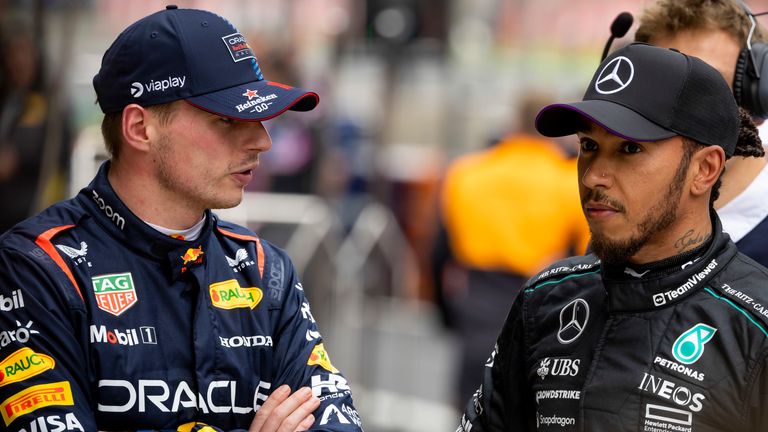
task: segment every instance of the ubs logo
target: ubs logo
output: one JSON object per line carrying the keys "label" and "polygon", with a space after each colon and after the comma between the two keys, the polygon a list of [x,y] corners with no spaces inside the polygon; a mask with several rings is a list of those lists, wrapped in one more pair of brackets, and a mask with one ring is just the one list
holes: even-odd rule
{"label": "ubs logo", "polygon": [[611,94],[619,92],[628,86],[632,81],[634,74],[634,67],[632,63],[627,57],[619,56],[610,61],[601,71],[595,83],[595,89],[598,93],[605,94]]}
{"label": "ubs logo", "polygon": [[536,372],[538,376],[540,376],[542,380],[547,376],[576,376],[579,372],[580,359],[557,358],[553,359],[549,357],[542,359]]}
{"label": "ubs logo", "polygon": [[589,306],[587,302],[579,298],[571,302],[562,309],[559,316],[560,326],[557,335],[558,341],[562,344],[568,344],[578,339],[583,332],[589,319]]}

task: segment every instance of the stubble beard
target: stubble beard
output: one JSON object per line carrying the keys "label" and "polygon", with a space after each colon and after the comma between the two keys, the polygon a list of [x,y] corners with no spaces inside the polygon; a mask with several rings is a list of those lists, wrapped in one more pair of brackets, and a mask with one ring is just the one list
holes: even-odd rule
{"label": "stubble beard", "polygon": [[173,155],[173,149],[169,139],[166,135],[162,135],[158,141],[155,161],[155,168],[157,179],[160,185],[167,190],[171,191],[180,197],[184,197],[185,203],[196,211],[204,211],[208,209],[222,209],[236,207],[242,200],[242,193],[235,199],[234,197],[230,198],[225,194],[221,193],[217,194],[212,188],[208,189],[203,187],[193,185],[183,181],[178,175],[174,173],[173,166],[178,164]]}
{"label": "stubble beard", "polygon": [[[636,234],[627,239],[615,240],[610,239],[602,233],[591,230],[592,235],[590,245],[591,251],[597,255],[603,263],[611,265],[625,263],[636,254],[657,234],[667,229],[676,220],[685,178],[691,161],[691,155],[686,151],[681,161],[673,180],[666,193],[654,206],[650,208],[641,222],[637,225]],[[594,195],[600,196],[601,191],[589,190],[582,201],[586,202]]]}

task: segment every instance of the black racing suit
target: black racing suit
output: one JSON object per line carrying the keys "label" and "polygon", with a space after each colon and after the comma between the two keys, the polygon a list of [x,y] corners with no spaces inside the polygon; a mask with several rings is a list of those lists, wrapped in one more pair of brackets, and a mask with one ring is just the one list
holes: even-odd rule
{"label": "black racing suit", "polygon": [[738,251],[713,213],[713,238],[697,259],[674,267],[674,272],[658,277],[613,278],[594,255],[565,259],[530,280],[515,301],[485,369],[482,384],[468,404],[457,431],[543,431],[746,432],[768,431],[768,374],[765,369],[768,352],[768,271]]}

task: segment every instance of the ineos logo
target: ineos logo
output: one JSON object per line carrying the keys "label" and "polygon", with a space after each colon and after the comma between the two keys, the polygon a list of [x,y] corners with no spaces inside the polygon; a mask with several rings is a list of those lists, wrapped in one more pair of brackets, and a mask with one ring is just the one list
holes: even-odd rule
{"label": "ineos logo", "polygon": [[589,318],[589,306],[587,302],[580,298],[571,302],[562,309],[559,316],[560,326],[557,335],[558,341],[562,344],[568,344],[574,341],[581,335],[585,328]]}
{"label": "ineos logo", "polygon": [[618,92],[627,87],[632,81],[634,74],[634,68],[633,64],[627,57],[619,56],[610,61],[601,71],[595,83],[595,90],[602,94],[610,94]]}
{"label": "ineos logo", "polygon": [[137,98],[141,97],[144,91],[142,84],[138,82],[135,82],[131,84],[131,95],[135,98]]}

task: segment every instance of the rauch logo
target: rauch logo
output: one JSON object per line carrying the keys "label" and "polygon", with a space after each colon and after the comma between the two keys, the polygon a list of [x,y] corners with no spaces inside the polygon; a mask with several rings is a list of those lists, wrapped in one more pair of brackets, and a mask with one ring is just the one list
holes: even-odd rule
{"label": "rauch logo", "polygon": [[38,353],[27,347],[18,350],[9,356],[0,363],[0,387],[13,383],[19,382],[54,368],[55,364],[54,359],[47,355]]}
{"label": "rauch logo", "polygon": [[118,274],[113,274],[97,276],[92,278],[92,283],[97,304],[99,308],[116,316],[118,316],[137,302],[137,297],[135,288],[132,279],[131,273],[122,273]]}
{"label": "rauch logo", "polygon": [[209,291],[212,303],[216,307],[223,309],[248,308],[253,309],[258,305],[263,297],[263,291],[256,287],[251,287],[245,288],[241,287],[238,281],[234,279],[216,283],[209,285]]}

